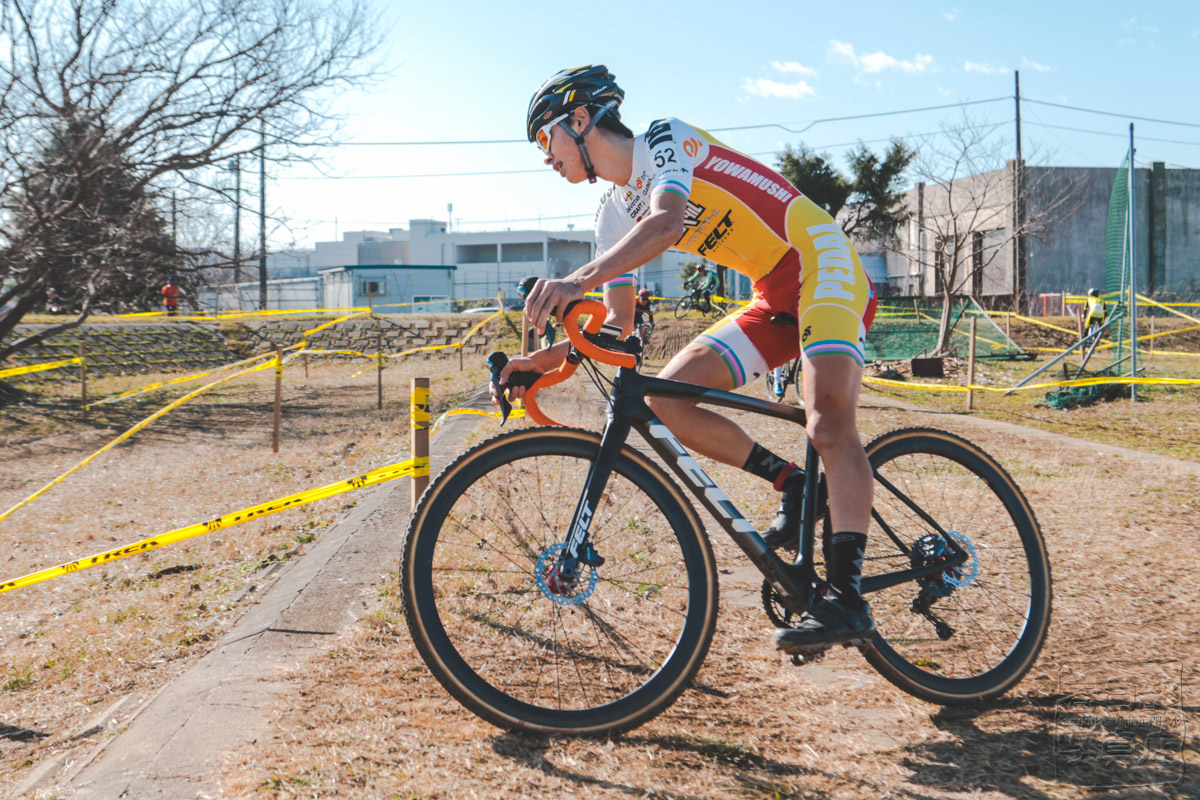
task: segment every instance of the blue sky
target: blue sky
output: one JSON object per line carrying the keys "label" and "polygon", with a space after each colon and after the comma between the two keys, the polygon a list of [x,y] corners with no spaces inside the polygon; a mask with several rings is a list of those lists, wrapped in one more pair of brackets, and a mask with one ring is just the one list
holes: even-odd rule
{"label": "blue sky", "polygon": [[[457,0],[442,3],[388,4],[385,61],[392,74],[369,91],[339,98],[335,108],[346,114],[342,140],[319,167],[304,165],[269,175],[268,206],[290,224],[272,237],[272,246],[328,240],[348,230],[406,225],[409,218],[445,218],[452,202],[454,223],[463,230],[589,227],[603,186],[571,185],[542,165],[538,149],[526,143],[375,146],[363,143],[524,139],[524,112],[533,91],[558,69],[589,63],[606,63],[627,93],[621,117],[638,133],[659,117],[674,116],[706,129],[779,124],[802,134],[773,127],[715,133],[726,143],[772,165],[784,144],[805,144],[844,165],[843,155],[858,139],[881,151],[891,136],[921,144],[963,115],[962,109],[912,110],[966,103],[975,119],[996,124],[993,136],[1013,150],[1013,70],[1020,70],[1022,98],[1107,112],[1110,116],[1027,102],[1022,104],[1023,150],[1031,163],[1114,167],[1126,152],[1129,122],[1134,121],[1139,163],[1164,160],[1170,166],[1200,168],[1200,4],[1192,0],[1170,2],[824,3],[748,0],[739,2],[526,4]],[[906,112],[839,121],[827,119]],[[1187,123],[1178,126],[1136,117]]]}

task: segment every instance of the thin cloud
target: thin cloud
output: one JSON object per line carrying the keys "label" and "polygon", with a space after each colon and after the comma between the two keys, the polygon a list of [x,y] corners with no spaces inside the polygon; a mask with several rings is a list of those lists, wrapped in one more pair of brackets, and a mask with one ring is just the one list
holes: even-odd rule
{"label": "thin cloud", "polygon": [[861,71],[868,73],[879,73],[892,70],[898,70],[909,74],[924,73],[932,67],[933,56],[918,54],[911,60],[898,59],[882,51],[866,54],[857,54],[852,44],[831,40],[829,49],[830,55],[848,61]]}
{"label": "thin cloud", "polygon": [[1039,72],[1050,72],[1054,70],[1050,67],[1034,62],[1026,57],[1022,61],[1022,68],[1030,69]]}
{"label": "thin cloud", "polygon": [[964,64],[964,71],[970,73],[977,73],[989,75],[996,74],[1006,73],[1010,70],[1004,67],[997,67],[987,64],[977,62],[967,61]]}
{"label": "thin cloud", "polygon": [[810,76],[816,76],[818,72],[814,69],[793,61],[781,62],[777,60],[771,63],[772,68],[779,72],[787,74],[798,74]]}
{"label": "thin cloud", "polygon": [[743,82],[743,89],[751,94],[771,98],[797,99],[816,98],[816,91],[805,81],[798,81],[790,83],[786,83],[763,78],[752,79],[746,78]]}
{"label": "thin cloud", "polygon": [[957,8],[953,8],[943,13],[944,18],[948,21],[954,22],[960,16],[960,12]]}

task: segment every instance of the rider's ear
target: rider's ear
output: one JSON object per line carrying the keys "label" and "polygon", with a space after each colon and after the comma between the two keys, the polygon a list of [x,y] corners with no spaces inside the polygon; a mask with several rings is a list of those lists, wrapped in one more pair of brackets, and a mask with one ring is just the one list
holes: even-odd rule
{"label": "rider's ear", "polygon": [[576,108],[572,113],[571,122],[572,126],[576,131],[581,132],[586,129],[591,119],[590,113],[587,108],[581,106]]}

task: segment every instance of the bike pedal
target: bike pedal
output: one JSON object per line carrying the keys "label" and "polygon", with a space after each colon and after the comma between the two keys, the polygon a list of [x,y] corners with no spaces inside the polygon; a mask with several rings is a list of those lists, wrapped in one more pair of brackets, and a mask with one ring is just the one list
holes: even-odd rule
{"label": "bike pedal", "polygon": [[797,652],[791,654],[791,663],[796,666],[804,666],[822,660],[830,649],[826,647],[821,649],[810,652]]}

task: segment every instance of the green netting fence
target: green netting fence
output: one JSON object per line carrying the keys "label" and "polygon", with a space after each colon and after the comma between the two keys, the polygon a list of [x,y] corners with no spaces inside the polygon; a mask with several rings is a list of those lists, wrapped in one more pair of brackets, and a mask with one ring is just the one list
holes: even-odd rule
{"label": "green netting fence", "polygon": [[[880,299],[874,321],[867,337],[866,360],[904,360],[931,354],[936,350],[943,306],[941,299],[928,297],[914,298],[887,297]],[[950,346],[961,357],[965,358],[969,352],[970,319],[977,319],[976,354],[978,358],[1005,358],[1023,354],[1023,349],[1013,342],[971,297],[954,297],[950,312],[951,335]]]}

